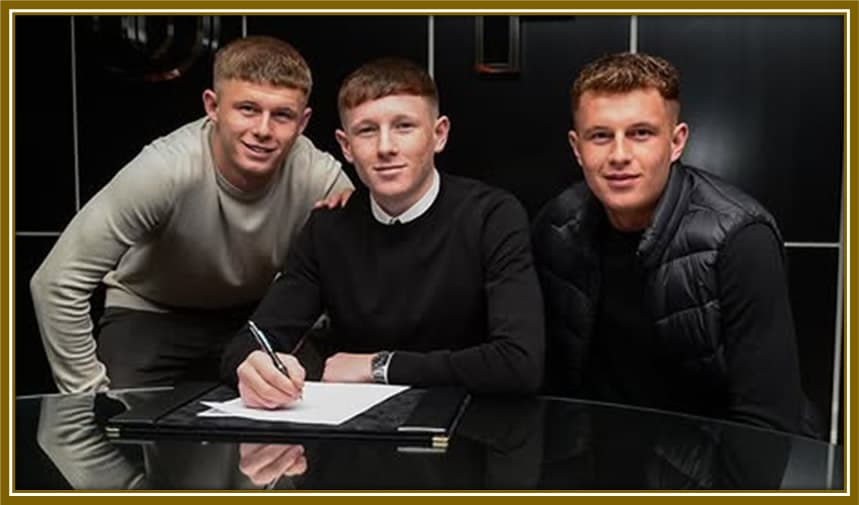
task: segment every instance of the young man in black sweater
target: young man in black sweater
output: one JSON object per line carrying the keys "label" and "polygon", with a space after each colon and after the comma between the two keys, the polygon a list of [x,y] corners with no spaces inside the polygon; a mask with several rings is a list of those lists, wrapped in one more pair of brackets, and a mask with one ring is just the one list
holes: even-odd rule
{"label": "young man in black sweater", "polygon": [[[324,310],[328,313],[338,352],[326,360],[322,380],[336,382],[381,382],[420,386],[461,385],[474,392],[535,392],[543,376],[544,326],[541,295],[531,256],[528,223],[524,210],[512,195],[471,180],[440,174],[434,166],[434,155],[445,147],[450,123],[446,116],[440,116],[435,84],[423,69],[406,60],[382,59],[364,65],[345,79],[337,98],[343,130],[335,132],[346,159],[353,164],[366,188],[358,189],[344,208],[314,213],[288,255],[286,272],[276,281],[251,318],[273,340],[278,351],[291,351]],[[288,404],[299,398],[306,372],[291,354],[278,354],[288,371],[288,379],[258,347],[246,325],[233,340],[222,359],[222,376],[226,382],[237,383],[242,398],[248,406],[271,408]]]}

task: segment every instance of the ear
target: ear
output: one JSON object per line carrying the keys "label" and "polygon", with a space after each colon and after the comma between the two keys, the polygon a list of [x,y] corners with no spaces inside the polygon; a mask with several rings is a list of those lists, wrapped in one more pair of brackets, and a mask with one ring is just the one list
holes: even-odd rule
{"label": "ear", "polygon": [[302,134],[307,126],[312,115],[312,108],[306,107],[303,112],[300,122],[298,131],[299,135]]}
{"label": "ear", "polygon": [[446,116],[440,116],[435,122],[433,130],[435,141],[434,153],[439,153],[443,151],[447,141],[450,128],[450,119]]}
{"label": "ear", "polygon": [[351,146],[347,135],[344,131],[340,129],[335,129],[335,137],[339,144],[344,157],[347,161],[354,164],[354,158],[352,155]]}
{"label": "ear", "polygon": [[203,92],[202,97],[206,114],[211,121],[216,122],[217,120],[217,108],[218,106],[217,95],[215,91],[211,89],[207,89]]}
{"label": "ear", "polygon": [[568,131],[568,141],[574,154],[579,166],[584,167],[578,146],[578,138],[577,133],[573,130]]}
{"label": "ear", "polygon": [[671,141],[671,162],[677,161],[682,154],[688,138],[689,130],[687,123],[679,123],[673,130]]}

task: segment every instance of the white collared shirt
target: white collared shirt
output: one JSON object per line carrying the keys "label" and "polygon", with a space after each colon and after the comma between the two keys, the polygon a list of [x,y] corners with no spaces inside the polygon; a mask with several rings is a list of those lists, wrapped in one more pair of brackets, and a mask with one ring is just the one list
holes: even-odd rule
{"label": "white collared shirt", "polygon": [[371,193],[370,198],[371,210],[374,217],[380,223],[389,225],[397,223],[406,223],[415,220],[428,210],[438,195],[440,188],[440,177],[435,167],[433,170],[433,181],[428,191],[416,202],[409,208],[397,216],[390,216],[375,200]]}

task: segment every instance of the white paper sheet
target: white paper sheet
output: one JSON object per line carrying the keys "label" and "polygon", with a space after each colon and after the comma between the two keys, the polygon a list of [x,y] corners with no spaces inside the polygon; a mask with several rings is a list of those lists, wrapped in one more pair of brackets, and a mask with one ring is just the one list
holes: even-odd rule
{"label": "white paper sheet", "polygon": [[409,388],[409,386],[399,386],[379,384],[357,384],[308,382],[304,386],[302,399],[284,408],[273,410],[258,409],[245,407],[240,398],[222,402],[200,402],[211,408],[210,410],[199,413],[200,417],[239,417],[260,420],[335,425],[340,424],[365,411],[377,404]]}

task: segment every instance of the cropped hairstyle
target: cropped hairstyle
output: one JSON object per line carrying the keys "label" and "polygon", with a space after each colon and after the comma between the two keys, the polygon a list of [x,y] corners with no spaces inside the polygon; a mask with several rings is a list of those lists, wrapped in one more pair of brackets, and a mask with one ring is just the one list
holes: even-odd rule
{"label": "cropped hairstyle", "polygon": [[626,53],[606,55],[586,65],[578,75],[570,90],[571,105],[574,116],[578,108],[580,99],[585,92],[606,93],[624,93],[641,89],[656,89],[664,99],[672,103],[676,109],[675,114],[679,115],[680,82],[679,74],[673,65],[663,58],[640,53]]}
{"label": "cropped hairstyle", "polygon": [[432,79],[424,69],[413,62],[402,58],[389,58],[373,60],[361,66],[346,77],[341,85],[338,95],[338,109],[342,122],[345,111],[356,107],[368,101],[375,100],[393,95],[410,95],[424,97],[430,100],[433,112],[438,116],[439,110],[439,101],[436,87]]}
{"label": "cropped hairstyle", "polygon": [[310,69],[301,54],[291,45],[277,38],[266,36],[250,36],[232,42],[217,52],[214,63],[214,84],[216,91],[221,82],[232,79],[260,84],[297,89],[303,92],[308,99],[312,89],[312,78]]}

